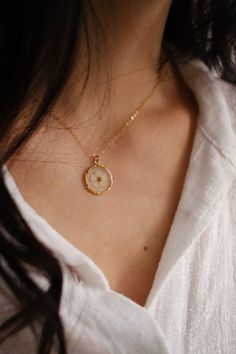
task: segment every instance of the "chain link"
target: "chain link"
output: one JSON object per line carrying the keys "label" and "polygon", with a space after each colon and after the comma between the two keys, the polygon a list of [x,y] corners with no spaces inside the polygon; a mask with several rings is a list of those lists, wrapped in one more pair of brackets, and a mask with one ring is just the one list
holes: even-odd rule
{"label": "chain link", "polygon": [[[150,93],[145,98],[137,108],[118,131],[105,145],[103,149],[96,153],[90,148],[88,146],[82,145],[80,140],[76,134],[74,133],[72,129],[67,126],[60,116],[55,113],[54,110],[50,110],[49,113],[50,116],[55,119],[67,130],[68,130],[75,140],[79,145],[84,153],[87,157],[91,157],[91,154],[94,158],[96,156],[100,156],[109,148],[114,145],[119,138],[123,135],[127,128],[135,119],[138,116],[148,100],[152,97],[158,84],[158,81],[154,86]],[[38,103],[40,102],[38,98],[33,95],[35,99],[36,99]],[[90,154],[87,153],[89,152]]]}

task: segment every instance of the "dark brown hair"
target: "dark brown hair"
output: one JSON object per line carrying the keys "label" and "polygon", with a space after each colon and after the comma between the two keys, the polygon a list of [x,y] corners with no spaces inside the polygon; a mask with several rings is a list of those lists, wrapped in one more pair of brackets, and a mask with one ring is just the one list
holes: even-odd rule
{"label": "dark brown hair", "polygon": [[[48,110],[57,99],[71,72],[75,56],[78,52],[82,26],[86,28],[85,13],[85,2],[81,0],[21,1],[1,0],[0,23],[0,154],[0,191],[1,195],[0,212],[0,274],[2,281],[16,298],[20,305],[21,310],[0,325],[0,342],[37,320],[41,325],[41,332],[38,337],[38,346],[37,353],[44,354],[49,353],[52,346],[57,342],[59,353],[66,354],[66,346],[62,323],[59,314],[62,286],[62,272],[57,259],[36,238],[17,208],[4,183],[2,167],[24,143],[37,128],[44,118]],[[168,52],[170,57],[180,57],[184,60],[199,58],[210,68],[214,68],[224,80],[236,84],[235,44],[236,34],[236,4],[234,0],[173,0],[167,21],[162,45],[172,45]],[[39,89],[39,82],[44,88],[43,99],[37,111],[32,116],[24,130],[14,137],[10,144],[5,143],[16,125],[17,119],[27,102],[29,91]],[[27,265],[47,278],[49,286],[46,292],[40,289],[27,270]]]}

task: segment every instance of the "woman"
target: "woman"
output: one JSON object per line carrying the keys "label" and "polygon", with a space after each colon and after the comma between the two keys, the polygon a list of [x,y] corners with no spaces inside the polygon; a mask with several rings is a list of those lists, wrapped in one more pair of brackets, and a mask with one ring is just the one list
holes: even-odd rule
{"label": "woman", "polygon": [[0,353],[123,353],[164,353],[193,354],[236,353],[236,285],[235,276],[236,226],[235,222],[236,156],[235,93],[236,69],[234,57],[236,4],[232,1],[196,1],[160,0],[98,1],[49,1],[15,2],[3,1],[1,15],[1,120],[1,200],[0,207],[1,301]]}

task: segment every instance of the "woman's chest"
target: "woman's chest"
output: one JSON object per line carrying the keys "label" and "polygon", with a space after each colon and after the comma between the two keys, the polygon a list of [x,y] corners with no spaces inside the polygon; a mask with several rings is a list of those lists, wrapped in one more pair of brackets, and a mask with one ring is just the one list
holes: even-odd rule
{"label": "woman's chest", "polygon": [[[101,270],[113,290],[126,296],[139,304],[144,305],[151,287],[177,206],[182,186],[176,178],[174,187],[166,178],[164,184],[158,183],[152,185],[152,192],[145,188],[145,184],[137,178],[136,185],[137,191],[133,185],[122,195],[122,188],[117,186],[108,197],[104,196],[94,196],[85,191],[78,192],[78,199],[74,190],[64,186],[60,189],[57,182],[50,186],[44,194],[38,193],[28,194],[26,198],[34,209],[61,235],[77,249],[91,259]],[[151,178],[149,174],[144,178]],[[133,179],[130,177],[130,184]]]}
{"label": "woman's chest", "polygon": [[[34,209],[68,241],[90,258],[103,272],[113,290],[123,294],[139,304],[144,304],[151,287],[171,225],[173,221],[181,193],[191,151],[196,122],[188,115],[184,114],[182,118],[178,117],[178,135],[170,122],[163,128],[162,135],[155,130],[148,132],[141,136],[139,143],[132,147],[124,146],[123,153],[118,153],[116,159],[110,160],[107,167],[112,171],[114,182],[112,189],[104,195],[94,195],[85,189],[82,177],[85,170],[81,162],[76,163],[56,164],[28,163],[29,169],[25,168],[22,163],[12,172],[25,198]],[[172,144],[167,143],[165,137],[171,140]]]}
{"label": "woman's chest", "polygon": [[130,196],[130,202],[122,203],[122,197],[119,204],[115,201],[107,207],[101,201],[101,206],[94,209],[83,203],[81,208],[78,207],[71,212],[69,218],[62,219],[61,212],[55,215],[54,211],[50,222],[61,235],[65,235],[66,240],[68,241],[84,254],[89,257],[102,272],[107,280],[112,290],[122,294],[139,304],[144,305],[151,287],[172,222],[177,204],[173,199],[167,203],[167,197],[151,202],[146,194],[135,199]]}

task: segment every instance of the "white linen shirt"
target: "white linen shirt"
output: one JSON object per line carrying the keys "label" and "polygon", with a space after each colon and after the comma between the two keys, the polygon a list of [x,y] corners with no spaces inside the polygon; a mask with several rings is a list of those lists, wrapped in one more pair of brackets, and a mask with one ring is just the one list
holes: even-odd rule
{"label": "white linen shirt", "polygon": [[[69,354],[232,354],[236,353],[236,91],[235,87],[221,80],[199,60],[192,60],[186,63],[177,63],[183,78],[196,97],[199,108],[198,122],[183,188],[176,212],[146,304],[142,307],[126,297],[112,290],[104,274],[94,261],[77,249],[53,228],[24,200],[9,171],[5,168],[5,182],[25,218],[39,239],[55,253],[62,265],[64,279],[60,312],[64,324]],[[0,348],[0,353],[9,354],[35,353],[35,341],[29,329],[25,329],[15,336],[9,338]],[[5,318],[11,313],[14,300],[2,291],[0,295],[1,317]],[[65,265],[70,265],[78,276],[74,278]]]}

